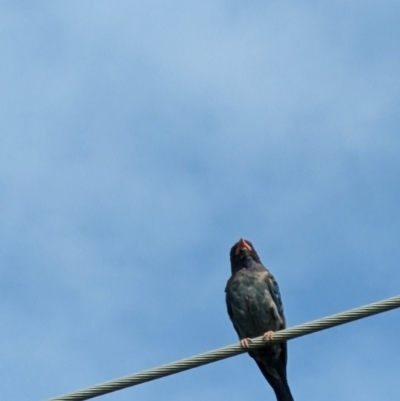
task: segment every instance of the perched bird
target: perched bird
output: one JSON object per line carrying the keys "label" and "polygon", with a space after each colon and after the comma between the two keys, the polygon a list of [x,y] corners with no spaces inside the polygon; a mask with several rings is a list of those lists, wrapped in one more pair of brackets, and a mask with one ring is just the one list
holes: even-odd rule
{"label": "perched bird", "polygon": [[[285,328],[285,320],[282,302],[278,285],[271,273],[265,268],[251,242],[241,238],[231,249],[230,253],[231,271],[232,275],[228,281],[225,289],[228,314],[239,337],[242,346],[246,348],[249,346],[250,338],[263,335],[266,340],[272,339],[274,332]],[[287,362],[287,344],[285,342],[249,351],[249,355],[254,359],[262,373],[273,389],[276,395],[277,401],[294,401],[287,380],[286,368]]]}

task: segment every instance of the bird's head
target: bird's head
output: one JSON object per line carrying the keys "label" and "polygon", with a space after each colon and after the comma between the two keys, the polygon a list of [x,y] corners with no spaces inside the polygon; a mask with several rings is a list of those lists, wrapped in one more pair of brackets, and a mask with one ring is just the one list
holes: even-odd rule
{"label": "bird's head", "polygon": [[247,240],[241,238],[231,249],[230,253],[231,269],[233,274],[242,269],[248,269],[252,268],[257,264],[261,263],[260,259],[251,242]]}

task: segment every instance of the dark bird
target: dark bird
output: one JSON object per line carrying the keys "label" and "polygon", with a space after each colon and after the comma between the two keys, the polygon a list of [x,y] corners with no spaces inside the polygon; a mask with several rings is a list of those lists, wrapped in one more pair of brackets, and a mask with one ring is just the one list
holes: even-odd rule
{"label": "dark bird", "polygon": [[[281,297],[278,285],[271,273],[263,265],[251,242],[241,238],[231,249],[230,254],[231,270],[232,274],[225,289],[228,314],[239,337],[241,345],[246,348],[249,346],[250,338],[263,335],[266,340],[272,339],[275,331],[284,329],[286,325]],[[284,342],[263,348],[249,351],[249,355],[254,359],[262,373],[273,389],[276,395],[277,401],[294,401],[287,380],[286,368],[287,362],[287,344]]]}

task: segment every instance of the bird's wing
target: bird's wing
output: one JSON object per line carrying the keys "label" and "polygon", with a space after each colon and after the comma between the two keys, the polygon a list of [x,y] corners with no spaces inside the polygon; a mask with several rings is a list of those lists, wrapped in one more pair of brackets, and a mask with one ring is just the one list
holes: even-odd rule
{"label": "bird's wing", "polygon": [[279,287],[275,279],[271,273],[266,269],[267,275],[266,273],[265,280],[267,284],[268,288],[268,289],[277,308],[278,313],[282,320],[283,324],[281,328],[283,330],[286,326],[283,305]]}
{"label": "bird's wing", "polygon": [[238,329],[235,323],[235,321],[232,309],[231,302],[229,296],[229,291],[228,293],[227,288],[229,285],[229,281],[225,290],[226,294],[226,301],[227,311],[230,319],[237,334],[239,338],[242,338]]}
{"label": "bird's wing", "polygon": [[[284,329],[286,326],[286,321],[285,319],[282,300],[278,284],[272,274],[266,268],[267,274],[265,279],[267,283],[269,291],[276,306],[279,314],[282,320],[282,324],[280,329]],[[287,342],[282,342],[284,343],[280,343],[281,351],[280,360],[283,367],[286,367],[287,361]],[[286,369],[281,369],[283,375],[283,371],[286,378]]]}

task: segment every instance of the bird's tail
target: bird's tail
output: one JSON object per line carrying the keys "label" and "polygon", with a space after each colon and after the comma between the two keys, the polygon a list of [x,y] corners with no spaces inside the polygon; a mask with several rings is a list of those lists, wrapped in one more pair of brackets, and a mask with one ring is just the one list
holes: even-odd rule
{"label": "bird's tail", "polygon": [[267,368],[263,363],[256,361],[256,362],[260,369],[263,375],[271,386],[275,393],[277,401],[295,401],[291,393],[287,380],[286,375],[286,371],[285,367],[281,367],[277,366],[277,369],[273,368],[274,369]]}

